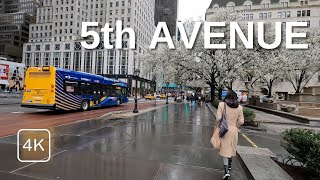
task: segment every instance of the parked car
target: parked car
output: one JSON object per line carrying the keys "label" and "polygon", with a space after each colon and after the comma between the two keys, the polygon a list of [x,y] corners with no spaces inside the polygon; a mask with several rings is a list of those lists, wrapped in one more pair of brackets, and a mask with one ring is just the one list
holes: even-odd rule
{"label": "parked car", "polygon": [[154,95],[150,94],[147,94],[147,95],[143,97],[147,100],[154,100],[155,99]]}

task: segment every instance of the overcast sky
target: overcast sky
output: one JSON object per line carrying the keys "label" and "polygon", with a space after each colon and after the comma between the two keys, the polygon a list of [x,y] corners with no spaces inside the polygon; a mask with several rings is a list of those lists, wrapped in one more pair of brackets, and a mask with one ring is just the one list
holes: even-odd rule
{"label": "overcast sky", "polygon": [[211,0],[179,0],[179,9],[178,20],[183,20],[192,18],[196,20],[199,16],[200,17],[203,19],[204,19],[206,9],[208,8],[210,3],[211,3]]}

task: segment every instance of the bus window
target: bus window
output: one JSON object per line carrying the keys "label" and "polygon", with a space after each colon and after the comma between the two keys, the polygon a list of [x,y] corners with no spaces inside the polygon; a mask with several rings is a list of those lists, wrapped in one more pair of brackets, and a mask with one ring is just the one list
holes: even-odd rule
{"label": "bus window", "polygon": [[98,93],[98,85],[96,84],[92,84],[93,95],[97,95]]}
{"label": "bus window", "polygon": [[103,96],[109,96],[109,90],[107,85],[103,85]]}
{"label": "bus window", "polygon": [[121,90],[122,95],[126,95],[127,89],[122,87]]}
{"label": "bus window", "polygon": [[43,71],[41,72],[30,72],[29,75],[31,77],[51,77],[51,72],[49,71]]}
{"label": "bus window", "polygon": [[65,82],[65,92],[70,93],[75,95],[78,94],[78,82],[66,81]]}
{"label": "bus window", "polygon": [[95,84],[91,85],[93,86],[93,91],[94,95],[97,95],[102,96],[103,94],[103,85]]}
{"label": "bus window", "polygon": [[115,87],[115,92],[116,96],[122,95],[122,90],[121,89],[123,88],[119,87]]}
{"label": "bus window", "polygon": [[81,95],[91,95],[92,93],[92,88],[90,83],[80,83],[80,89]]}
{"label": "bus window", "polygon": [[115,97],[117,96],[116,92],[116,88],[114,86],[110,86],[110,89],[111,93],[110,91],[110,96]]}

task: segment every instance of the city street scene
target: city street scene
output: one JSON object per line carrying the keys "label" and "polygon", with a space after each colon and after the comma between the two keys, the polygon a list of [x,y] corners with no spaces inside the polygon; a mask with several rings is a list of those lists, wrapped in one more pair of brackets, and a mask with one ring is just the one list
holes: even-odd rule
{"label": "city street scene", "polygon": [[0,180],[213,180],[320,180],[320,0],[197,0],[0,0]]}

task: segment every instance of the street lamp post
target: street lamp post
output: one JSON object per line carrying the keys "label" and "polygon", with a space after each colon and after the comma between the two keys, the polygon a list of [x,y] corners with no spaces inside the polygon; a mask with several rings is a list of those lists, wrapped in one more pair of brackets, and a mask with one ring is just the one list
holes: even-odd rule
{"label": "street lamp post", "polygon": [[169,86],[169,82],[167,82],[166,85],[167,85],[166,98],[166,104],[168,104],[168,96]]}
{"label": "street lamp post", "polygon": [[180,91],[181,101],[182,99],[182,84],[180,84]]}
{"label": "street lamp post", "polygon": [[137,89],[138,83],[137,83],[140,72],[139,68],[138,70],[137,68],[134,72],[134,76],[136,77],[135,86],[135,109],[134,107],[133,113],[138,113],[139,112],[138,109],[138,102],[137,93]]}

